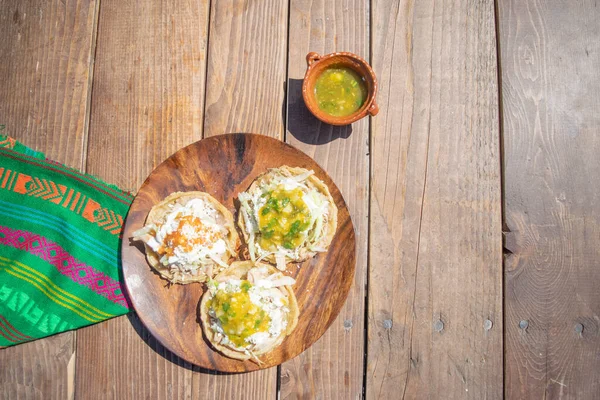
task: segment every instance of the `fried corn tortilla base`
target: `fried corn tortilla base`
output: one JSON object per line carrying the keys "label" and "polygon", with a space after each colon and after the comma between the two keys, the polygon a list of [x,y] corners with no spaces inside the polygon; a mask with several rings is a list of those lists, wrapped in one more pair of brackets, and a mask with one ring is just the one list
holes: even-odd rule
{"label": "fried corn tortilla base", "polygon": [[[206,338],[215,349],[227,357],[240,360],[246,360],[251,359],[251,356],[243,352],[235,350],[217,343],[215,338],[216,334],[210,327],[210,319],[208,305],[209,300],[212,298],[207,291],[203,296],[201,301],[199,313],[203,331]],[[295,294],[290,286],[284,286],[278,289],[282,289],[287,293],[288,307],[290,311],[287,315],[287,328],[285,332],[282,332],[273,345],[260,351],[254,352],[254,355],[258,357],[271,351],[280,345],[286,337],[293,331],[296,326],[298,321],[299,311]],[[229,279],[245,279],[252,268],[264,266],[269,269],[269,274],[280,272],[272,266],[262,263],[255,264],[250,261],[240,261],[238,262],[233,262],[230,267],[226,269],[216,276],[214,280],[225,281]]]}
{"label": "fried corn tortilla base", "polygon": [[[327,250],[337,230],[337,214],[338,210],[326,184],[313,174],[306,179],[307,186],[311,189],[315,189],[326,197],[329,209],[329,216],[326,224],[327,233],[314,245]],[[256,178],[246,192],[252,196],[256,193],[262,191],[262,187],[269,184],[276,172],[280,172],[282,176],[292,177],[301,175],[309,171],[303,168],[296,167],[282,166],[282,167],[270,169]],[[312,251],[305,247],[301,247],[298,252],[299,256],[296,258],[292,258],[286,255],[286,264],[292,262],[302,262],[316,255],[318,252]],[[246,243],[250,240],[250,236],[247,230],[243,217],[241,207],[240,209],[237,222]],[[275,265],[277,264],[275,255],[269,255],[261,259]],[[255,242],[255,248],[259,244]]]}
{"label": "fried corn tortilla base", "polygon": [[[172,193],[159,203],[153,206],[146,219],[145,224],[161,222],[171,210],[170,206],[177,203],[184,204],[193,199],[199,198],[213,205],[217,211],[223,216],[224,221],[223,225],[229,232],[225,240],[228,248],[234,250],[236,254],[240,245],[240,241],[239,236],[235,228],[233,216],[230,211],[209,194],[204,192],[196,191],[178,192]],[[144,243],[147,260],[151,267],[159,273],[164,278],[170,282],[176,284],[187,284],[195,282],[203,282],[207,280],[206,274],[202,272],[195,276],[188,274],[178,274],[175,276],[170,272],[169,268],[164,267],[160,262],[160,257],[154,250]],[[231,256],[226,253],[221,260],[225,263],[229,263]],[[216,263],[213,263],[213,270],[217,271],[219,267]]]}

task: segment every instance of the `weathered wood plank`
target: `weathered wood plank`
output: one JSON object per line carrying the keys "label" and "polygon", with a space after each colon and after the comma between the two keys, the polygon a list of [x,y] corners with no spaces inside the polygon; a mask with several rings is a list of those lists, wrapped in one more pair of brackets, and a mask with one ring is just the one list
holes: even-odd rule
{"label": "weathered wood plank", "polygon": [[[34,149],[45,152],[48,157],[78,169],[83,169],[87,136],[85,120],[89,107],[90,87],[89,83],[90,63],[94,45],[94,35],[98,3],[94,1],[24,1],[2,0],[0,4],[0,53],[3,57],[0,66],[0,124],[7,126],[2,133],[16,138]],[[62,334],[9,348],[0,351],[0,398],[62,398],[69,399],[73,397],[75,357],[75,332],[68,332]]]}
{"label": "weathered wood plank", "polygon": [[[207,1],[148,1],[127,2],[103,0],[100,10],[91,112],[87,171],[121,187],[135,192],[153,168],[178,149],[202,137],[202,128],[207,34],[209,6]],[[166,350],[152,337],[134,315],[118,318],[81,330],[77,339],[76,394],[78,398],[112,397],[119,398],[190,398],[192,393],[192,374],[191,365],[184,363]]]}
{"label": "weathered wood plank", "polygon": [[370,220],[370,251],[367,389],[367,398],[388,398],[393,393],[399,398],[502,398],[502,277],[500,165],[494,5],[493,1],[398,1],[390,2],[375,0],[373,4],[373,65],[381,80],[380,113],[372,122],[372,174]]}
{"label": "weathered wood plank", "polygon": [[348,206],[355,229],[357,242],[357,264],[354,283],[345,305],[337,319],[321,339],[301,355],[281,366],[281,398],[326,398],[355,399],[363,396],[364,351],[364,326],[365,286],[367,267],[369,152],[369,122],[368,117],[347,127],[334,127],[320,122],[310,114],[303,102],[301,87],[306,68],[306,54],[311,51],[326,54],[336,51],[350,51],[369,59],[369,3],[362,1],[351,1],[342,3],[305,0],[292,0],[290,7],[290,28],[288,73],[287,130],[286,141],[313,157],[328,173],[340,189]]}
{"label": "weathered wood plank", "polygon": [[[288,2],[283,0],[264,2],[249,2],[241,0],[214,0],[211,4],[206,97],[204,130],[205,137],[226,133],[245,132],[258,133],[282,139],[284,130],[282,107],[285,98],[286,60],[288,12]],[[277,367],[250,373],[237,375],[212,375],[204,373],[193,374],[194,395],[200,398],[229,399],[275,399],[277,391]]]}
{"label": "weathered wood plank", "polygon": [[284,129],[283,114],[283,106],[285,97],[286,49],[288,1],[281,0],[251,2],[242,0],[213,0],[211,8],[209,56],[208,60],[205,117],[204,130],[206,136],[228,133],[257,133],[282,138]]}
{"label": "weathered wood plank", "polygon": [[505,359],[505,388],[508,399],[545,398],[600,399],[600,291],[600,189],[598,185],[600,140],[599,133],[600,84],[598,80],[600,61],[600,9],[591,1],[561,3],[505,0],[498,2],[502,81],[505,211],[507,255],[505,261]]}
{"label": "weathered wood plank", "polygon": [[45,152],[48,157],[75,168],[81,168],[86,154],[82,151],[86,142],[86,118],[89,106],[90,84],[90,61],[93,56],[93,45],[98,2],[91,0],[47,1],[34,1],[0,0],[0,52],[2,58],[0,72],[0,124],[6,124],[7,133],[31,147]]}
{"label": "weathered wood plank", "polygon": [[5,399],[20,398],[33,398],[37,399],[56,398],[73,399],[75,356],[75,332],[67,332],[50,337],[0,350],[0,397]]}

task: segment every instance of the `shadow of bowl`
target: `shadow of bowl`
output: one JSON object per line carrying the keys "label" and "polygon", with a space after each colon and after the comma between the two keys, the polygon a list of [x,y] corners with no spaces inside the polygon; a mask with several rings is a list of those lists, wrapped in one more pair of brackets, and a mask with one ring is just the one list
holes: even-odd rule
{"label": "shadow of bowl", "polygon": [[327,124],[319,120],[309,111],[304,102],[302,91],[303,79],[288,79],[288,96],[287,103],[283,103],[283,111],[285,116],[287,106],[287,130],[293,137],[299,141],[307,144],[318,145],[326,144],[337,139],[347,139],[352,134],[352,125],[340,126],[335,126]]}

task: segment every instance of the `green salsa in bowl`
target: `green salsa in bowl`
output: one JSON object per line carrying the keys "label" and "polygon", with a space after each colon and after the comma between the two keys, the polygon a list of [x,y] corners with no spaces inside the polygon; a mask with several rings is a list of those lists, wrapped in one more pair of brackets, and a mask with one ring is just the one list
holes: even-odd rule
{"label": "green salsa in bowl", "polygon": [[338,117],[351,115],[362,107],[367,97],[367,92],[366,85],[363,78],[351,68],[338,65],[333,65],[324,70],[317,79],[315,85],[314,92],[319,109],[330,115]]}
{"label": "green salsa in bowl", "polygon": [[374,73],[368,63],[355,54],[343,52],[329,54],[324,56],[312,52],[307,55],[308,66],[302,87],[303,97],[306,105],[313,115],[322,121],[334,125],[347,125],[369,115],[375,116],[379,110],[375,100],[377,89],[377,81]]}

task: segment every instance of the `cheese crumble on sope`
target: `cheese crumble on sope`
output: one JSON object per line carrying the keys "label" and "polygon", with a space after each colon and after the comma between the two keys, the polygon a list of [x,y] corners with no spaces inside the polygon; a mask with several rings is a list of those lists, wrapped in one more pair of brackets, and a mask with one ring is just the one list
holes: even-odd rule
{"label": "cheese crumble on sope", "polygon": [[240,359],[253,359],[260,363],[259,356],[277,347],[296,325],[298,312],[295,297],[290,287],[295,283],[294,279],[264,264],[253,266],[251,262],[232,263],[231,272],[227,270],[209,282],[206,297],[202,302],[203,326],[211,342],[227,356]]}
{"label": "cheese crumble on sope", "polygon": [[166,268],[173,277],[197,277],[203,275],[207,277],[211,277],[228,266],[227,262],[229,258],[235,254],[235,249],[231,248],[232,223],[227,224],[227,216],[212,203],[217,201],[206,196],[196,197],[183,202],[174,202],[168,203],[163,211],[162,217],[157,220],[148,221],[144,227],[134,233],[134,239],[141,240],[153,252],[159,263],[158,267]]}

